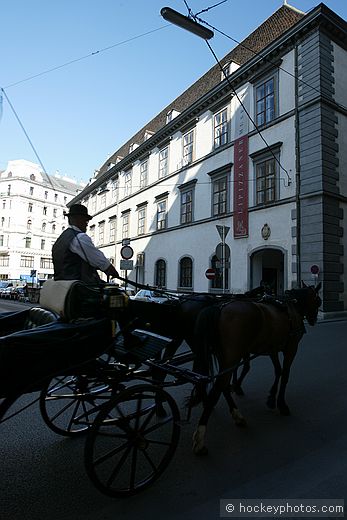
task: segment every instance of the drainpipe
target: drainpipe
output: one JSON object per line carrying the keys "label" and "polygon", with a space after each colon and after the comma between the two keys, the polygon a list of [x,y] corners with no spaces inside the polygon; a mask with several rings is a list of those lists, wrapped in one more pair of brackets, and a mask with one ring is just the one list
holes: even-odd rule
{"label": "drainpipe", "polygon": [[299,288],[301,285],[301,212],[300,189],[300,140],[299,117],[299,112],[298,105],[299,101],[298,88],[299,84],[298,77],[298,47],[296,43],[294,50],[295,95],[295,145],[296,167],[296,217],[296,263],[297,285]]}

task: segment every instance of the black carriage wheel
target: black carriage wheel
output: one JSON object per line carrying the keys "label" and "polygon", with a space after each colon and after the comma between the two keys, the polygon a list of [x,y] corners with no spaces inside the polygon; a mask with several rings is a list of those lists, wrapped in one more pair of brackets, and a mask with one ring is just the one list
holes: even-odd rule
{"label": "black carriage wheel", "polygon": [[42,390],[40,396],[40,409],[42,417],[46,424],[56,433],[66,436],[75,436],[83,433],[89,429],[95,417],[96,413],[100,411],[100,406],[110,399],[111,395],[111,391],[108,384],[95,378],[83,375],[70,375],[68,376],[58,376],[53,378]]}
{"label": "black carriage wheel", "polygon": [[161,475],[168,465],[174,454],[178,444],[180,433],[180,427],[178,423],[180,416],[175,400],[166,392],[160,388],[149,384],[144,384],[130,387],[108,403],[103,408],[97,416],[88,434],[85,447],[85,462],[87,474],[98,489],[105,494],[114,497],[121,497],[133,495],[145,489]]}

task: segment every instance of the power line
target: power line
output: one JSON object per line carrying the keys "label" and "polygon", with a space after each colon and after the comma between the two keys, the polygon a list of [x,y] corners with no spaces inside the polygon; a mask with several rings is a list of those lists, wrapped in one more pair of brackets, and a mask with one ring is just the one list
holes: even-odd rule
{"label": "power line", "polygon": [[80,57],[69,61],[41,72],[18,81],[3,87],[8,89],[9,88],[49,73],[60,69],[83,60],[114,48],[125,44],[143,37],[153,33],[161,30],[170,26],[170,23],[160,27],[146,32],[135,36],[114,44]]}
{"label": "power line", "polygon": [[44,166],[33,144],[18,115],[7,94],[4,89],[5,88],[1,88],[1,91],[4,95],[12,111],[28,141],[34,153],[42,168],[44,173],[48,175]]}

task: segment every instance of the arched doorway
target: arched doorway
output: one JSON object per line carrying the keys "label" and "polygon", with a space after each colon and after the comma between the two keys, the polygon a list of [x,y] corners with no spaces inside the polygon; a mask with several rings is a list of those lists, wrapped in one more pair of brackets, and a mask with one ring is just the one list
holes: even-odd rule
{"label": "arched doorway", "polygon": [[250,289],[257,287],[263,283],[276,295],[282,296],[287,288],[287,281],[285,277],[284,267],[285,263],[285,255],[283,251],[279,249],[269,248],[263,248],[252,253],[250,257]]}

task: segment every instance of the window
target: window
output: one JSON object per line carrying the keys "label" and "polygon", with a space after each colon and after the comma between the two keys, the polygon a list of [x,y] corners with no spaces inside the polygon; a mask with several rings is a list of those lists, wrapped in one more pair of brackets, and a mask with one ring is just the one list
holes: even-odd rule
{"label": "window", "polygon": [[0,247],[4,246],[4,235],[0,235]]}
{"label": "window", "polygon": [[187,133],[183,135],[183,165],[190,164],[193,160],[194,137],[194,130],[192,130]]}
{"label": "window", "polygon": [[65,205],[67,202],[67,196],[64,196],[64,200],[63,198],[64,202]]}
{"label": "window", "polygon": [[5,221],[5,217],[1,217],[1,227],[4,227]]}
{"label": "window", "polygon": [[168,175],[168,165],[169,147],[166,147],[159,151],[159,178],[162,178]]}
{"label": "window", "polygon": [[31,230],[32,226],[32,221],[29,219],[27,222],[27,229],[30,230]]}
{"label": "window", "polygon": [[123,214],[122,227],[122,238],[129,238],[129,232],[130,216],[130,212],[127,212]]}
{"label": "window", "polygon": [[163,199],[157,202],[157,230],[161,230],[166,228],[167,226],[167,199]]}
{"label": "window", "polygon": [[41,250],[44,250],[45,248],[45,239],[41,239]]}
{"label": "window", "polygon": [[55,217],[56,219],[57,215],[57,210],[55,207],[53,210],[53,217]]}
{"label": "window", "polygon": [[131,194],[132,176],[132,171],[130,170],[126,172],[125,171],[124,182],[125,182],[124,195],[125,197]]}
{"label": "window", "polygon": [[9,183],[7,190],[7,195],[10,196],[11,194],[11,186]]}
{"label": "window", "polygon": [[30,186],[29,190],[29,194],[32,196],[34,193],[34,187],[32,186]]}
{"label": "window", "polygon": [[111,193],[112,199],[118,200],[118,189],[119,183],[118,179],[117,179],[113,181],[111,189],[112,190]]}
{"label": "window", "polygon": [[57,202],[58,200],[58,194],[55,193],[54,196],[54,201]]}
{"label": "window", "polygon": [[47,215],[47,206],[44,206],[43,209],[43,215]]}
{"label": "window", "polygon": [[106,193],[102,193],[100,197],[100,208],[103,209],[106,207]]}
{"label": "window", "polygon": [[182,288],[186,288],[191,289],[193,285],[192,283],[193,267],[192,259],[188,257],[185,257],[180,260],[179,267],[179,287]]}
{"label": "window", "polygon": [[116,238],[116,219],[111,219],[109,223],[109,241],[110,243],[114,243]]}
{"label": "window", "polygon": [[256,122],[257,126],[262,126],[267,124],[272,121],[275,117],[275,77],[272,77],[255,87],[255,93],[256,98],[255,102]]}
{"label": "window", "polygon": [[30,203],[28,205],[28,212],[30,212],[31,213],[33,209],[33,205],[34,204]]}
{"label": "window", "polygon": [[93,225],[89,227],[89,233],[90,237],[93,242],[95,241],[95,225]]}
{"label": "window", "polygon": [[148,182],[148,161],[146,160],[140,164],[140,189],[146,187]]}
{"label": "window", "polygon": [[56,233],[56,225],[54,224],[52,224],[52,232],[53,234]]}
{"label": "window", "polygon": [[[211,261],[211,266],[215,271],[215,278],[211,282],[211,289],[218,289],[223,290],[229,288],[229,261],[226,262],[226,266],[223,273],[223,268],[221,267],[221,263],[220,259],[214,254]],[[224,279],[225,276],[225,281]]]}
{"label": "window", "polygon": [[53,263],[51,258],[40,257],[40,268],[47,269],[53,269]]}
{"label": "window", "polygon": [[165,260],[161,259],[158,259],[155,265],[155,285],[158,287],[165,288],[166,286],[166,264]]}
{"label": "window", "polygon": [[91,212],[93,215],[96,211],[96,195],[93,195],[92,200],[91,209],[92,207]]}
{"label": "window", "polygon": [[30,180],[34,180],[35,182],[36,178],[34,174],[33,174],[30,175]]}
{"label": "window", "polygon": [[136,262],[136,282],[142,284],[146,283],[145,282],[145,254],[146,253],[142,252],[138,254],[137,253]]}
{"label": "window", "polygon": [[276,167],[276,163],[274,158],[271,158],[255,164],[256,172],[256,205],[260,205],[270,203],[276,200],[277,196]]}
{"label": "window", "polygon": [[25,248],[31,248],[31,237],[25,237]]}
{"label": "window", "polygon": [[146,216],[146,206],[143,206],[138,208],[138,235],[142,235],[145,234]]}
{"label": "window", "polygon": [[9,255],[5,254],[7,255],[0,254],[0,267],[9,267]]}
{"label": "window", "polygon": [[193,200],[194,188],[192,185],[194,181],[189,183],[189,187],[187,185],[180,187],[181,195],[180,218],[180,223],[185,224],[189,223],[193,221]]}
{"label": "window", "polygon": [[104,238],[105,222],[100,222],[98,226],[98,240],[99,244],[104,244]]}
{"label": "window", "polygon": [[46,232],[46,224],[44,221],[42,224],[42,231]]}
{"label": "window", "polygon": [[227,174],[223,176],[219,177],[212,180],[212,212],[213,216],[216,216],[224,214],[227,212],[228,188]]}
{"label": "window", "polygon": [[44,199],[47,200],[48,196],[48,191],[45,191],[44,194]]}
{"label": "window", "polygon": [[217,148],[227,143],[228,141],[228,123],[227,108],[226,108],[214,115],[214,147]]}

